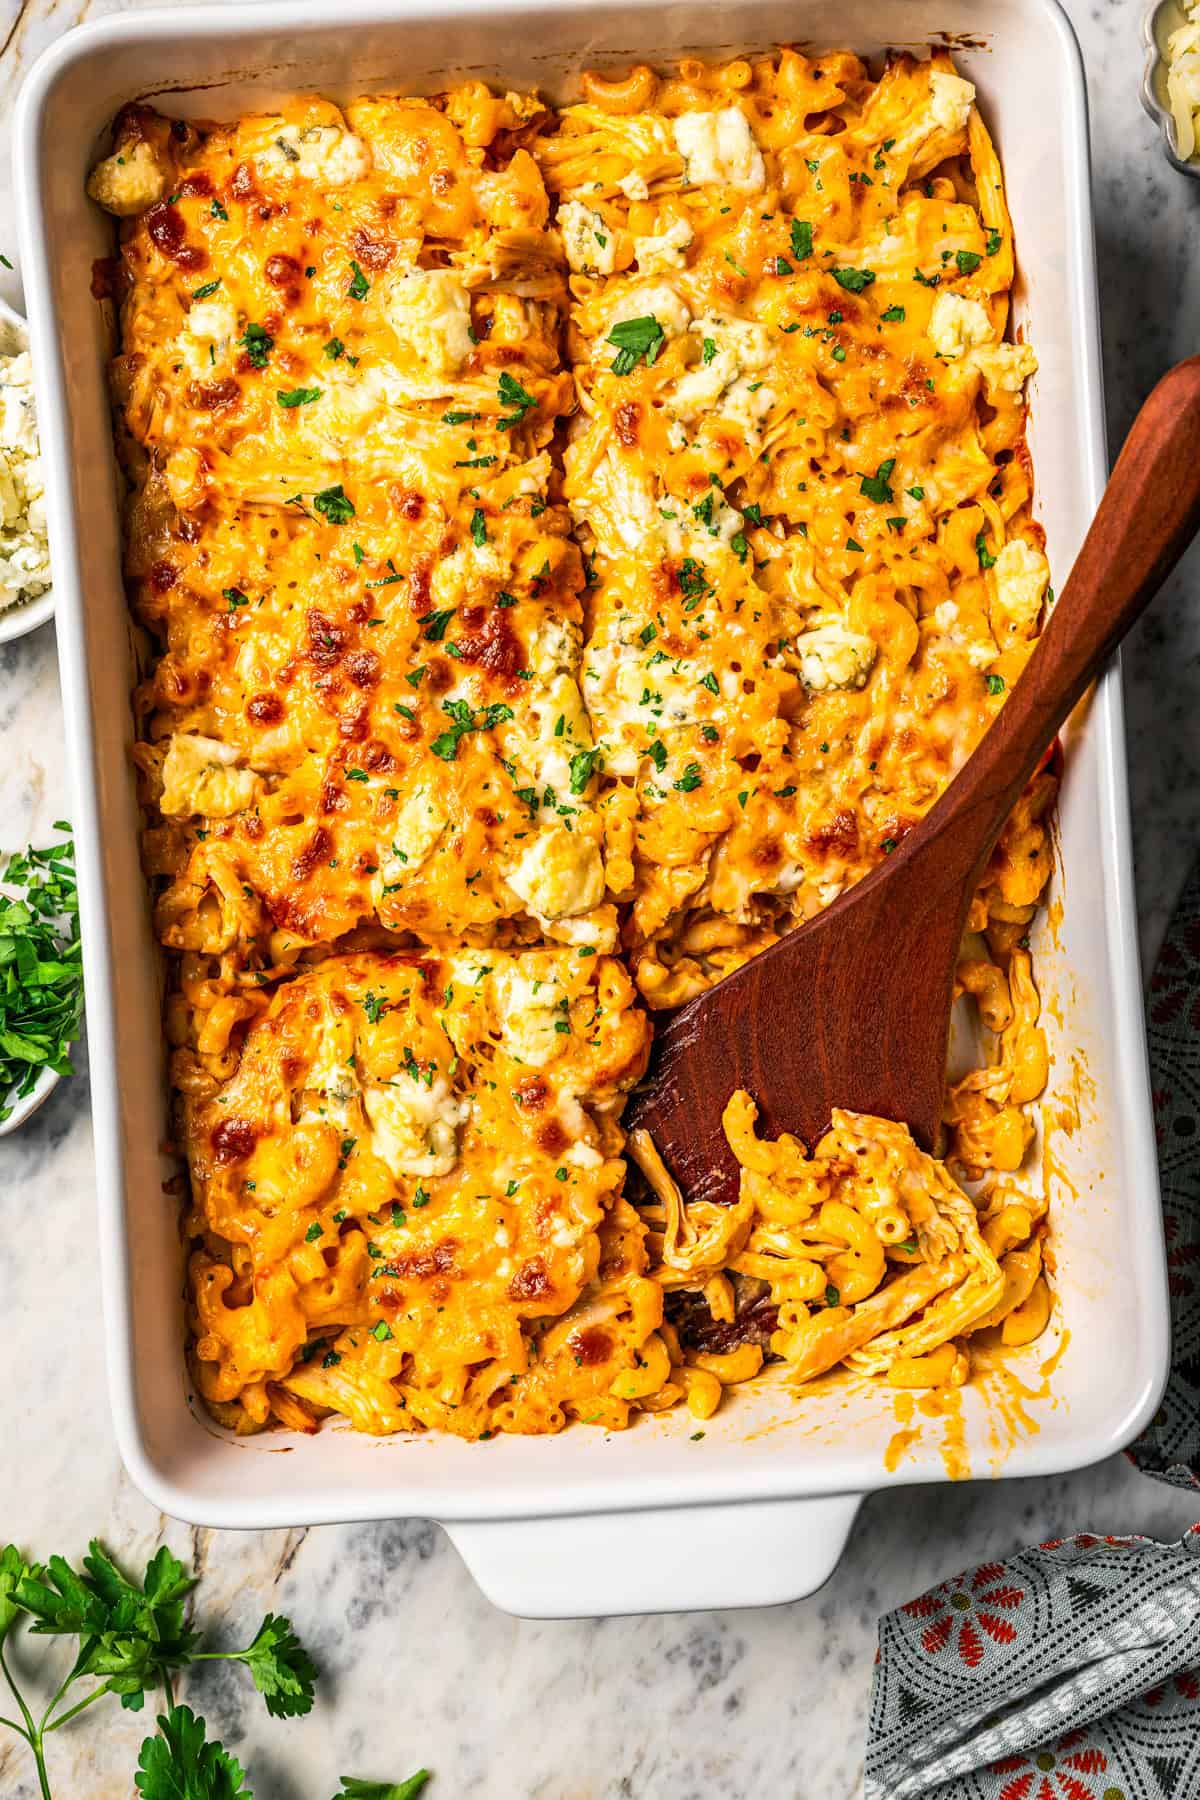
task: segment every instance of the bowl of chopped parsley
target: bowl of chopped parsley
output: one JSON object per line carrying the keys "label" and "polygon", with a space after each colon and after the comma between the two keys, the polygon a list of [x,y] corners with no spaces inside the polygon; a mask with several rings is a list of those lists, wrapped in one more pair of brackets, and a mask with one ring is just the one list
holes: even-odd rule
{"label": "bowl of chopped parsley", "polygon": [[67,835],[50,846],[9,855],[0,868],[0,1136],[15,1130],[46,1099],[63,1075],[72,1073],[69,1050],[79,1033],[83,1010],[83,982],[74,850],[69,824],[57,820],[53,830]]}

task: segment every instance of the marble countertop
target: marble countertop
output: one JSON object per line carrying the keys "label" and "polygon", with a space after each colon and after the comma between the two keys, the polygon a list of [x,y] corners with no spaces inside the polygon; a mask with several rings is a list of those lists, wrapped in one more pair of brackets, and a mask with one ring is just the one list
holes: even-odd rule
{"label": "marble countertop", "polygon": [[[259,1800],[326,1800],[340,1771],[397,1778],[423,1763],[437,1772],[437,1800],[701,1800],[714,1794],[836,1800],[858,1794],[877,1615],[963,1565],[1008,1553],[1025,1542],[1083,1528],[1176,1537],[1198,1515],[1195,1500],[1141,1477],[1120,1458],[1067,1478],[900,1490],[866,1502],[837,1573],[814,1599],[774,1610],[544,1624],[514,1621],[485,1602],[439,1529],[422,1521],[251,1534],[189,1530],[158,1515],[127,1481],[113,1449],[101,1353],[87,1074],[81,1069],[17,1137],[0,1142],[0,1359],[10,1375],[0,1478],[0,1540],[78,1555],[95,1532],[118,1554],[144,1557],[162,1536],[203,1571],[201,1614],[231,1643],[270,1609],[288,1612],[324,1670],[317,1709],[305,1722],[272,1722],[243,1684],[222,1673],[189,1679],[182,1693],[241,1757]],[[1198,347],[1192,310],[1200,286],[1200,189],[1167,167],[1137,100],[1139,4],[1134,0],[1066,0],[1084,49],[1090,89],[1110,440],[1116,446],[1158,372]],[[1200,562],[1194,552],[1125,652],[1142,957],[1149,965],[1196,845],[1200,688]],[[67,807],[53,626],[0,651],[0,844],[24,845]],[[0,0],[0,249],[15,263],[6,132],[21,72],[56,34],[114,7],[81,0]],[[96,1727],[70,1727],[52,1742],[57,1795],[126,1800],[145,1722],[112,1704]],[[0,1732],[0,1790],[11,1800],[32,1800],[37,1790],[23,1744]],[[0,267],[0,292],[20,304],[19,278]]]}

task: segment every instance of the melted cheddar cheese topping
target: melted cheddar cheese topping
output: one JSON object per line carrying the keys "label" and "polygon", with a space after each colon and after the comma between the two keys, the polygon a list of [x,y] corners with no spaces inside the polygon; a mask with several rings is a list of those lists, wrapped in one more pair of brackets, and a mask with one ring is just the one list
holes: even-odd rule
{"label": "melted cheddar cheese topping", "polygon": [[998,162],[966,84],[944,59],[895,58],[877,83],[853,55],[783,55],[719,69],[688,63],[669,81],[640,70],[620,87],[597,81],[534,147],[564,230],[573,299],[570,335],[579,401],[566,448],[564,492],[596,574],[582,688],[613,787],[601,799],[620,820],[622,857],[609,856],[609,890],[629,904],[638,982],[651,1005],[677,1005],[825,904],[875,864],[930,807],[986,728],[1033,645],[1048,574],[1030,504],[1022,386],[1037,362],[1029,347],[1005,342],[1013,244]]}
{"label": "melted cheddar cheese topping", "polygon": [[[1022,1343],[1046,1320],[1042,1215],[1002,1184],[1027,1158],[1047,1057],[1025,937],[1049,874],[1056,763],[1048,759],[1007,824],[974,901],[957,982],[982,1024],[989,1060],[949,1090],[946,1166],[921,1155],[900,1126],[841,1113],[817,1148],[757,1140],[750,1096],[733,1096],[726,1125],[744,1174],[736,1206],[689,1205],[647,1141],[624,1146],[619,1107],[647,1063],[650,1009],[680,1004],[828,903],[917,824],[986,730],[1037,640],[1049,579],[1023,432],[1034,350],[1006,335],[1014,250],[999,165],[968,84],[945,56],[891,58],[878,79],[852,54],[761,59],[582,79],[582,101],[557,110],[471,82],[435,98],[304,99],[230,124],[192,124],[129,107],[88,187],[122,221],[120,256],[97,280],[120,304],[113,382],[119,451],[129,481],[126,574],[144,651],[136,704],[145,861],[170,972],[167,1015],[179,1128],[191,1169],[189,1312],[197,1387],[221,1423],[311,1430],[332,1412],[373,1433],[431,1425],[474,1438],[686,1406],[701,1418],[770,1355],[805,1380],[840,1361],[910,1386],[965,1379],[974,1329]],[[947,1171],[991,1179],[973,1202]]]}

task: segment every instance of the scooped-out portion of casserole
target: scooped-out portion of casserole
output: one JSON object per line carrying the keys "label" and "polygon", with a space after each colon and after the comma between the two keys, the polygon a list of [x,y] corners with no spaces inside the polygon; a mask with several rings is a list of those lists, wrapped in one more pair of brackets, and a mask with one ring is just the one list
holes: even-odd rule
{"label": "scooped-out portion of casserole", "polygon": [[892,851],[961,767],[1025,667],[1050,596],[1024,428],[1034,352],[1009,332],[1014,248],[999,165],[970,85],[942,52],[870,69],[850,52],[582,75],[580,101],[558,108],[473,81],[431,98],[298,99],[280,111],[212,125],[126,108],[89,190],[121,222],[119,255],[97,269],[97,294],[115,303],[114,412],[127,488],[126,573],[141,655],[135,752],[157,931],[168,960],[166,1019],[178,1136],[189,1162],[189,1355],[199,1393],[222,1425],[313,1430],[331,1413],[375,1434],[432,1426],[474,1439],[686,1407],[701,1419],[770,1361],[802,1383],[839,1364],[908,1387],[961,1384],[976,1342],[1027,1343],[1048,1321],[1044,1204],[1010,1182],[1030,1156],[1047,1062],[1027,933],[1051,871],[1056,762],[1047,760],[1007,825],[974,903],[957,978],[985,1042],[985,1062],[947,1090],[944,1161],[924,1155],[901,1124],[837,1112],[819,1145],[757,1138],[753,1095],[732,1095],[725,1125],[744,1173],[735,1206],[688,1203],[648,1140],[624,1141],[620,1106],[647,1066],[654,1012],[691,998],[828,903]]}

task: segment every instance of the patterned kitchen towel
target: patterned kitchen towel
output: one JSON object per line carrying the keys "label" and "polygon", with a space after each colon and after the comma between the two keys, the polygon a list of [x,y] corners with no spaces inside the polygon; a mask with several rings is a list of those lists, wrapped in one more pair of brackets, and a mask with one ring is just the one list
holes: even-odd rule
{"label": "patterned kitchen towel", "polygon": [[1200,1794],[1200,1530],[1197,1525],[1178,1544],[1088,1535],[1053,1541],[947,1581],[882,1619],[871,1705],[865,1776],[865,1800],[1195,1800]]}
{"label": "patterned kitchen towel", "polygon": [[1200,861],[1196,862],[1176,908],[1153,974],[1147,1004],[1147,1022],[1171,1304],[1172,1353],[1170,1379],[1158,1412],[1128,1453],[1144,1472],[1183,1487],[1200,1487]]}

